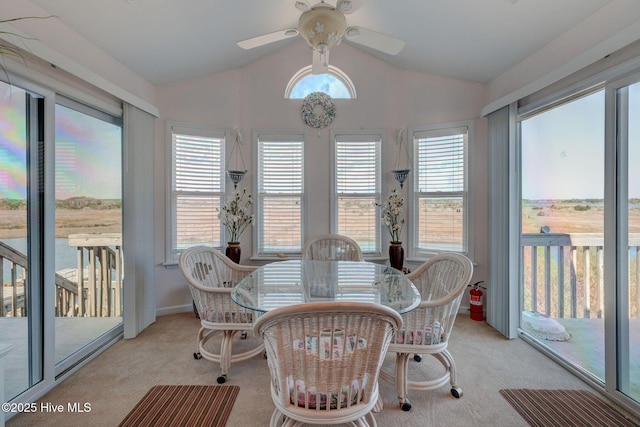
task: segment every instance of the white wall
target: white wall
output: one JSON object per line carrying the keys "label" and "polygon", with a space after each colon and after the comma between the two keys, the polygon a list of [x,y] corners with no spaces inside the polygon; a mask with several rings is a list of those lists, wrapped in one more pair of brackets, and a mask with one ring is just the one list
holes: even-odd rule
{"label": "white wall", "polygon": [[[300,117],[301,100],[284,100],[284,91],[291,77],[301,68],[311,63],[311,53],[304,41],[300,41],[242,68],[159,87],[157,91],[157,105],[160,109],[160,119],[156,121],[155,179],[156,231],[156,257],[157,305],[159,314],[189,309],[191,301],[186,284],[178,269],[164,267],[165,193],[165,144],[165,121],[170,120],[226,128],[236,125],[244,129],[245,141],[242,153],[249,172],[240,185],[252,190],[254,168],[250,136],[253,130],[286,129],[307,130],[309,138],[305,147],[305,192],[310,205],[307,213],[308,235],[327,233],[330,227],[329,199],[330,185],[330,130],[359,129],[382,129],[387,131],[386,145],[383,149],[384,184],[388,190],[397,185],[389,172],[393,167],[397,150],[395,139],[396,129],[474,119],[471,189],[476,204],[471,216],[475,231],[474,260],[477,264],[474,280],[486,280],[487,189],[486,126],[484,119],[478,119],[481,108],[486,102],[484,85],[407,71],[396,68],[346,44],[331,52],[330,63],[346,72],[356,86],[357,100],[335,100],[337,113],[332,125],[320,130],[307,127]],[[251,231],[242,236],[242,262],[247,264],[252,253]]]}
{"label": "white wall", "polygon": [[545,87],[579,70],[604,58],[608,55],[640,39],[640,2],[625,0],[609,0],[605,6],[570,30],[508,70],[487,85],[487,104],[482,113],[487,114]]}
{"label": "white wall", "polygon": [[[116,95],[130,94],[149,104],[155,104],[155,86],[139,76],[119,62],[63,24],[60,20],[54,17],[49,19],[40,19],[17,21],[11,26],[27,35],[31,38],[15,39],[16,45],[54,65],[73,74],[81,79],[93,79],[92,84],[101,83],[105,87],[120,89]],[[48,16],[49,14],[28,0],[2,0],[1,7],[2,18],[31,16]]]}

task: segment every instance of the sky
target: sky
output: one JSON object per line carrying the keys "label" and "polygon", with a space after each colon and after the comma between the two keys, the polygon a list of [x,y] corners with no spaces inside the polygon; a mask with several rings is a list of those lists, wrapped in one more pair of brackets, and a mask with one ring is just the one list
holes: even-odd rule
{"label": "sky", "polygon": [[7,84],[0,82],[0,197],[11,199],[26,199],[26,179],[24,166],[26,161],[25,124],[25,118],[23,113],[25,109],[25,92],[16,88],[9,89]]}
{"label": "sky", "polygon": [[[522,198],[527,199],[604,199],[604,105],[605,101],[604,90],[595,93],[522,121]],[[629,127],[630,151],[629,156],[631,165],[640,161],[640,105],[640,83],[630,87],[630,122]],[[630,197],[640,197],[640,168],[629,167]]]}
{"label": "sky", "polygon": [[[98,119],[56,104],[55,138],[56,142],[55,176],[56,184],[56,199],[64,199],[80,196],[108,199],[120,199],[122,194],[121,171],[121,128]],[[25,92],[0,81],[0,198],[17,199],[26,200],[26,171]]]}
{"label": "sky", "polygon": [[120,199],[122,194],[121,181],[121,128],[62,106],[56,105],[56,167],[55,171],[56,185],[56,199],[66,199],[70,197],[85,196],[106,199]]}
{"label": "sky", "polygon": [[522,144],[522,198],[527,199],[540,199],[603,198],[604,154],[604,90],[573,102],[535,116],[521,123]]}

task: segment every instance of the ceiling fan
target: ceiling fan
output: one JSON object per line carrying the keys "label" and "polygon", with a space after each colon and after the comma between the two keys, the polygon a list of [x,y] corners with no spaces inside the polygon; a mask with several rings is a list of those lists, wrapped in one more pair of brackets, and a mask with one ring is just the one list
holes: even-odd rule
{"label": "ceiling fan", "polygon": [[244,49],[251,49],[300,35],[305,39],[313,51],[312,74],[319,74],[326,73],[328,69],[329,51],[332,47],[339,44],[343,38],[351,42],[377,50],[390,55],[396,55],[403,49],[405,41],[358,26],[347,27],[345,15],[354,11],[352,0],[337,0],[335,7],[323,0],[319,3],[312,6],[308,0],[295,1],[295,7],[303,12],[300,17],[297,27],[277,31],[238,42],[238,46]]}

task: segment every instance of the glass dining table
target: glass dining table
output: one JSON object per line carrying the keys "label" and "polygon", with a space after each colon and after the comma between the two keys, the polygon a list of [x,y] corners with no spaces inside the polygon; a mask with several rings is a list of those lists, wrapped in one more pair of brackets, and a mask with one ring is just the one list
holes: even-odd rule
{"label": "glass dining table", "polygon": [[267,264],[260,267],[240,281],[232,290],[231,297],[236,303],[248,309],[263,312],[280,307],[309,302],[353,301],[375,303],[390,307],[401,313],[410,311],[417,307],[420,302],[420,294],[415,286],[402,272],[387,266],[370,262],[334,261],[287,260]]}

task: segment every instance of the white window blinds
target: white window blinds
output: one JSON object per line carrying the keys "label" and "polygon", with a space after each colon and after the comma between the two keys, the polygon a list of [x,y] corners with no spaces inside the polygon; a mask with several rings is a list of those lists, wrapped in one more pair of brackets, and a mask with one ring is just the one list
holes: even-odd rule
{"label": "white window blinds", "polygon": [[375,205],[380,199],[380,179],[381,135],[362,135],[336,134],[335,139],[335,200],[337,223],[337,233],[349,236],[357,242],[364,253],[379,253],[379,220]]}
{"label": "white window blinds", "polygon": [[303,193],[304,189],[303,176],[303,135],[263,135],[258,137],[257,145],[258,149],[258,194],[259,192],[257,223],[257,250],[259,255],[271,255],[281,253],[296,253],[301,251],[302,238]]}
{"label": "white window blinds", "polygon": [[173,259],[177,260],[180,252],[188,247],[198,244],[204,244],[212,246],[221,246],[221,226],[218,215],[224,196],[224,148],[225,136],[223,132],[215,132],[184,128],[172,127],[172,192],[171,196],[172,214],[171,234]]}
{"label": "white window blinds", "polygon": [[466,127],[454,127],[452,128],[419,131],[413,133],[415,173],[414,178],[414,239],[416,252],[453,251],[466,252],[467,248],[466,239],[467,177],[467,143],[468,131]]}
{"label": "white window blinds", "polygon": [[451,129],[449,133],[443,131],[439,132],[422,132],[415,134],[418,168],[418,188],[420,192],[451,192],[464,191],[466,130]]}

